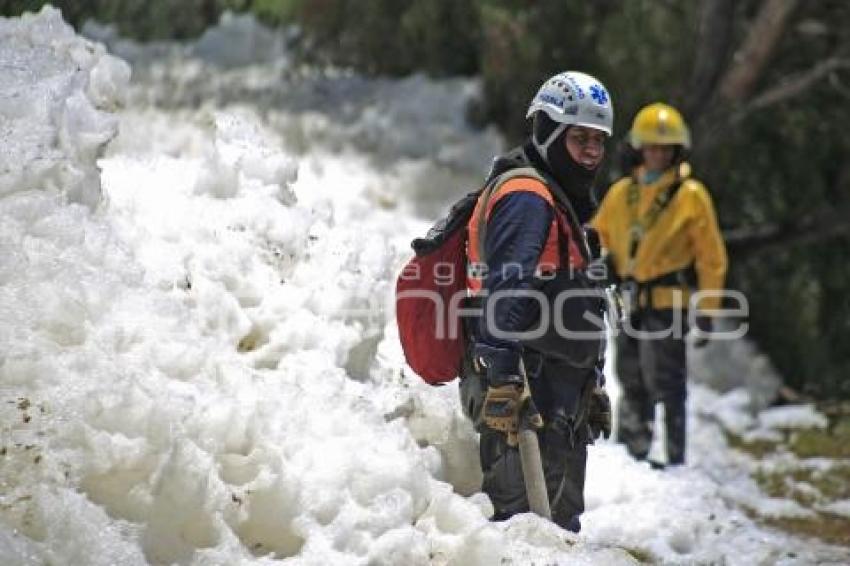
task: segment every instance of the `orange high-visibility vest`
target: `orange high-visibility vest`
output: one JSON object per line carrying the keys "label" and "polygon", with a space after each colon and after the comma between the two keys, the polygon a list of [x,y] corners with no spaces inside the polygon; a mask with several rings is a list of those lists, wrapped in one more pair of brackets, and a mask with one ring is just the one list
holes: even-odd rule
{"label": "orange high-visibility vest", "polygon": [[[494,206],[503,198],[512,193],[522,191],[534,193],[545,199],[555,212],[546,241],[537,264],[536,275],[549,274],[568,266],[578,269],[585,268],[585,262],[565,215],[556,205],[551,192],[541,180],[532,177],[519,176],[510,178],[493,189],[493,193],[486,199],[485,222],[489,219]],[[468,234],[467,256],[470,265],[481,264],[479,236],[479,220],[486,194],[486,190],[479,198],[467,226]],[[475,274],[472,268],[467,275],[467,286],[472,295],[480,292],[483,285],[483,278]],[[562,255],[561,241],[567,242],[568,252]],[[567,262],[562,261],[563,255],[567,255]]]}

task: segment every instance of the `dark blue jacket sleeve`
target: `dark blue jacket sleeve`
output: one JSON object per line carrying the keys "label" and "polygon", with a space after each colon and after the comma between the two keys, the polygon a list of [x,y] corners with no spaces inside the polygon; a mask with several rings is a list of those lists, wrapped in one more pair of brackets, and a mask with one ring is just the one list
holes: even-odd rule
{"label": "dark blue jacket sleeve", "polygon": [[528,291],[536,288],[534,275],[549,232],[554,213],[551,207],[543,197],[531,192],[516,192],[508,195],[497,202],[488,221],[485,239],[485,257],[488,269],[483,285],[486,291],[474,354],[484,359],[491,375],[517,375],[521,349],[520,343],[516,340],[494,335],[494,330],[507,333],[515,333],[528,329],[537,317],[539,303],[532,297],[511,295],[511,291]]}

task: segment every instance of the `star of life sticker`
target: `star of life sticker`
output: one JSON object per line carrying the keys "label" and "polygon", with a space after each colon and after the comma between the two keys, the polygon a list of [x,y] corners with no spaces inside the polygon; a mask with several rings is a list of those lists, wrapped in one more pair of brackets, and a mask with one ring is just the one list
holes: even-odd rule
{"label": "star of life sticker", "polygon": [[590,87],[590,95],[593,100],[599,105],[603,106],[607,104],[609,100],[608,94],[602,86],[598,84],[595,84]]}

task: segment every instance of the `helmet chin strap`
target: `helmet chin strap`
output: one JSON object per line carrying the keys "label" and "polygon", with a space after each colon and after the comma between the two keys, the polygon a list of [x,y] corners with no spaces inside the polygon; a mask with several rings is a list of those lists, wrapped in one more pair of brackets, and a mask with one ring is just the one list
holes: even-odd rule
{"label": "helmet chin strap", "polygon": [[533,145],[544,162],[551,168],[551,164],[549,163],[548,150],[551,145],[569,126],[569,124],[559,123],[557,127],[552,132],[542,144],[537,141],[536,136],[532,136],[532,141]]}

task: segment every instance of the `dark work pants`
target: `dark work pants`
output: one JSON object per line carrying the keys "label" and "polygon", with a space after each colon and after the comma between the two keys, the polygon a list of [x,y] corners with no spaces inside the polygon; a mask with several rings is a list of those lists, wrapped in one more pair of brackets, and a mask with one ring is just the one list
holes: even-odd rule
{"label": "dark work pants", "polygon": [[[548,493],[554,522],[566,529],[577,531],[580,527],[578,517],[584,510],[584,499],[583,495],[589,434],[585,422],[575,424],[583,389],[595,376],[595,370],[580,370],[556,361],[533,356],[525,358],[533,400],[544,419],[545,427],[538,435]],[[480,445],[480,460],[483,473],[482,491],[490,497],[495,509],[494,519],[500,520],[529,510],[518,447],[507,446],[506,435],[481,425],[475,427],[481,432]],[[461,384],[461,401],[467,416],[477,422],[486,386],[486,378],[472,371],[465,371]]]}
{"label": "dark work pants", "polygon": [[[676,337],[675,333],[663,338],[646,338],[633,336],[625,329],[621,329],[616,342],[616,374],[623,390],[618,409],[617,438],[635,458],[645,459],[650,449],[654,419],[654,410],[656,403],[662,403],[665,411],[666,446],[669,464],[682,464],[685,460],[686,430],[686,346],[683,337]],[[672,328],[674,324],[674,310],[643,310],[632,318],[632,328],[647,332],[656,332]],[[688,319],[685,312],[681,320]]]}

